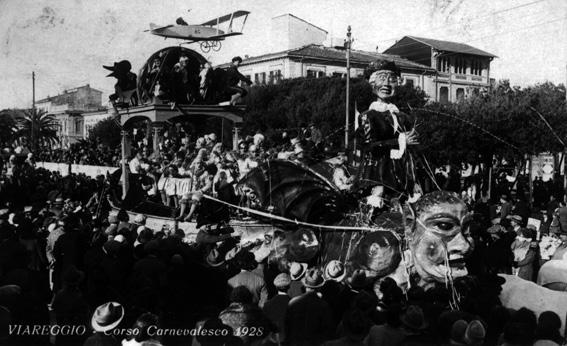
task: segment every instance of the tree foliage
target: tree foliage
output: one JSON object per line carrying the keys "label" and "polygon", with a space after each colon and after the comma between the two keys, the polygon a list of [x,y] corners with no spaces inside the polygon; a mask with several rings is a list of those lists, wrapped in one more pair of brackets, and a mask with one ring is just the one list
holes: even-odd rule
{"label": "tree foliage", "polygon": [[100,143],[110,148],[114,148],[120,145],[121,139],[121,130],[119,126],[113,118],[106,118],[96,124],[89,132],[89,140]]}
{"label": "tree foliage", "polygon": [[[314,123],[330,141],[340,142],[344,133],[346,101],[346,80],[338,77],[326,77],[324,78],[301,78],[285,80],[275,85],[253,87],[246,99],[248,110],[244,120],[244,133],[250,133],[259,130],[269,134],[279,129],[295,129],[306,126],[310,123]],[[361,112],[367,109],[375,99],[369,84],[364,78],[352,78],[350,84],[350,104],[349,121],[351,131],[356,107]],[[409,104],[412,107],[422,107],[425,103],[425,94],[407,86],[399,89],[399,93],[395,101],[404,100],[401,109],[407,109]]]}
{"label": "tree foliage", "polygon": [[[493,155],[518,162],[527,155],[548,151],[563,151],[563,146],[542,119],[543,116],[558,136],[567,141],[567,114],[565,100],[565,88],[551,83],[545,83],[523,88],[511,87],[508,81],[501,81],[489,93],[470,96],[459,102],[446,105],[428,101],[427,94],[408,85],[398,87],[393,101],[401,110],[416,115],[420,145],[417,150],[426,155],[434,164],[491,162]],[[244,132],[263,131],[269,134],[275,130],[303,127],[312,122],[327,136],[333,135],[327,138],[338,146],[342,142],[345,117],[346,79],[330,78],[301,78],[283,81],[279,84],[252,88],[247,100],[248,110],[245,120]],[[350,122],[354,121],[354,107],[363,112],[376,99],[366,79],[351,79],[350,100]]]}
{"label": "tree foliage", "polygon": [[26,138],[31,145],[32,151],[35,152],[44,145],[51,145],[59,141],[57,134],[57,131],[59,124],[54,115],[50,114],[43,110],[33,109],[24,110],[21,118],[18,118],[18,137],[22,138]]}
{"label": "tree foliage", "polygon": [[2,148],[9,145],[16,139],[17,135],[17,123],[16,118],[17,120],[18,115],[16,110],[2,110],[0,113],[0,144]]}
{"label": "tree foliage", "polygon": [[502,81],[489,94],[472,96],[457,103],[447,105],[431,104],[415,112],[421,125],[419,126],[421,148],[437,164],[465,162],[490,162],[493,156],[505,158],[510,161],[520,161],[528,154],[535,154],[547,151],[563,151],[563,146],[545,123],[545,120],[562,139],[567,134],[565,100],[565,92],[562,87],[547,83],[525,88],[511,87],[507,81]]}

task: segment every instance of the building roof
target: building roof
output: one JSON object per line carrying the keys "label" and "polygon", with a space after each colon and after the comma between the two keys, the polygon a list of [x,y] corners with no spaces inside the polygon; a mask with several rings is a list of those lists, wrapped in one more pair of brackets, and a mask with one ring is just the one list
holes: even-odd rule
{"label": "building roof", "polygon": [[86,85],[70,89],[64,90],[63,94],[59,94],[54,96],[49,96],[46,98],[36,101],[36,103],[40,103],[53,101],[57,101],[60,97],[74,93],[78,91],[78,89],[84,88],[88,88],[92,91],[102,93],[102,91],[90,87],[90,84],[86,84]]}
{"label": "building roof", "polygon": [[[279,52],[261,55],[244,59],[241,66],[243,66],[264,61],[289,57],[320,59],[330,61],[346,61],[345,50],[314,44],[310,44],[301,47]],[[431,67],[414,62],[396,55],[384,54],[374,52],[370,52],[358,50],[351,50],[350,59],[352,63],[364,64],[368,64],[377,60],[385,60],[394,61],[401,69],[414,69],[434,71]],[[219,67],[227,67],[228,63],[219,65]]]}
{"label": "building roof", "polygon": [[305,20],[294,15],[290,13],[286,13],[272,18],[273,19],[285,16],[290,16],[298,20],[308,24],[328,34],[328,31],[325,30],[320,27],[317,26]]}
{"label": "building roof", "polygon": [[[423,38],[412,36],[404,36],[419,42],[420,42],[433,48],[437,50],[453,52],[473,55],[491,57],[497,57],[497,56],[487,52],[463,43],[431,39],[427,38]],[[395,47],[395,44],[391,47],[390,48]]]}

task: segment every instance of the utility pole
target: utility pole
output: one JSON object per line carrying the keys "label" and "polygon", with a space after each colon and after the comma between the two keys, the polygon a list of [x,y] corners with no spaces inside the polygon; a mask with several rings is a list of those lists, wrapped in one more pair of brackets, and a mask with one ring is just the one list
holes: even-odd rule
{"label": "utility pole", "polygon": [[351,27],[350,24],[347,28],[347,38],[345,42],[346,54],[346,71],[347,69],[346,78],[346,104],[345,125],[345,151],[348,151],[349,143],[349,108],[350,86],[350,53],[352,41],[351,34]]}
{"label": "utility pole", "polygon": [[32,107],[31,128],[31,133],[30,140],[31,150],[33,153],[35,148],[34,141],[34,136],[35,138],[34,131],[34,125],[36,113],[35,104],[35,73],[36,72],[32,71]]}

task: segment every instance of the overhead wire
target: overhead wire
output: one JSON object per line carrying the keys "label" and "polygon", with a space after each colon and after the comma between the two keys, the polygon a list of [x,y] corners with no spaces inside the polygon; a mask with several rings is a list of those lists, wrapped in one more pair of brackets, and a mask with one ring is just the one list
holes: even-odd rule
{"label": "overhead wire", "polygon": [[[506,8],[499,10],[493,12],[468,19],[469,22],[474,21],[478,19],[487,18],[493,16],[497,14],[511,11],[516,9],[525,7],[533,5],[539,3],[547,1],[548,0],[538,0],[518,5],[512,7]],[[446,28],[449,26],[453,26],[461,24],[460,22],[455,22],[450,24],[446,24],[430,29],[432,31]],[[378,42],[394,41],[399,37],[387,38],[389,39],[378,40]]]}

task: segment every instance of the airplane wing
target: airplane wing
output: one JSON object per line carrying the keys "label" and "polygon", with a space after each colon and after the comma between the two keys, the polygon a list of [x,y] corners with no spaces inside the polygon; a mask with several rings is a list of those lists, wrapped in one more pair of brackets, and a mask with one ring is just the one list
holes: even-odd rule
{"label": "airplane wing", "polygon": [[230,21],[232,19],[233,19],[248,15],[251,12],[247,11],[239,10],[241,11],[236,11],[232,13],[213,19],[199,25],[208,26],[217,25],[218,22],[218,24]]}
{"label": "airplane wing", "polygon": [[156,30],[163,29],[175,26],[173,25],[159,26],[153,23],[150,23],[150,30]]}
{"label": "airplane wing", "polygon": [[226,33],[224,34],[207,37],[202,40],[212,41],[219,40],[224,40],[225,37],[235,36],[238,35],[242,35],[242,33],[240,32],[229,32],[231,33]]}

